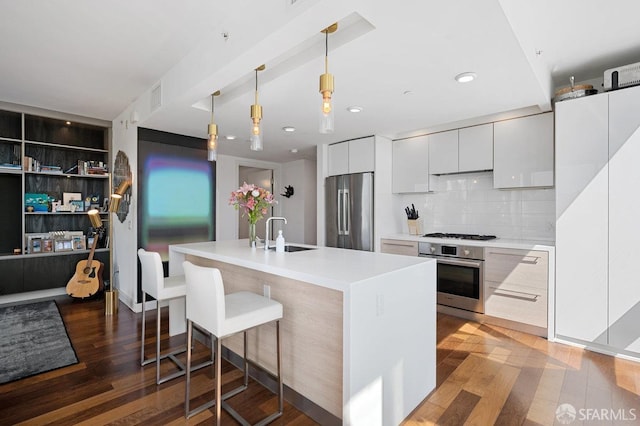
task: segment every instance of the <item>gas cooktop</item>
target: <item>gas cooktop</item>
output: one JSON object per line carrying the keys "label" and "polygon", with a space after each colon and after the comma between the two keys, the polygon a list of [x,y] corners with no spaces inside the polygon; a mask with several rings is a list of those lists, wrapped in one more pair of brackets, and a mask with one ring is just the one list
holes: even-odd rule
{"label": "gas cooktop", "polygon": [[495,239],[498,237],[491,235],[465,234],[449,233],[430,233],[423,235],[423,237],[440,238],[460,239],[469,240],[474,240],[485,241]]}

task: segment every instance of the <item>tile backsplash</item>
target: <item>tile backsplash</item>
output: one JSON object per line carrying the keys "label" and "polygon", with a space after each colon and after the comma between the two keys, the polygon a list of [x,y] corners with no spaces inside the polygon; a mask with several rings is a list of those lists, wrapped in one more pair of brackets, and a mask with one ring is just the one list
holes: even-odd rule
{"label": "tile backsplash", "polygon": [[503,190],[493,189],[493,172],[480,172],[476,173],[431,176],[432,193],[424,194],[400,194],[394,196],[394,210],[397,214],[396,232],[408,233],[404,207],[413,203],[418,210],[423,222],[424,233],[436,232],[491,234],[500,238],[551,241],[555,241],[555,189],[525,189]]}

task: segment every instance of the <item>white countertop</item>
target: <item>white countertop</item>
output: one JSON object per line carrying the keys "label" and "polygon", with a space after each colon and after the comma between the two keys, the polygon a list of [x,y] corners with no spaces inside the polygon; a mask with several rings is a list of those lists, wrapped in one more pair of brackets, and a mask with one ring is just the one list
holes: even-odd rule
{"label": "white countertop", "polygon": [[446,238],[427,238],[419,235],[401,234],[384,235],[380,238],[387,239],[392,239],[410,241],[427,242],[445,244],[475,246],[501,248],[522,249],[531,250],[554,251],[555,246],[553,241],[519,240],[498,238],[491,240],[483,241]]}
{"label": "white countertop", "polygon": [[[249,248],[248,240],[216,241],[170,245],[169,252],[188,254],[252,269],[342,291],[348,290],[352,284],[422,263],[434,261],[431,259],[326,247],[318,247],[312,250],[280,253],[273,251],[265,251],[261,248],[253,249]],[[290,243],[294,245],[312,247],[307,245]]]}

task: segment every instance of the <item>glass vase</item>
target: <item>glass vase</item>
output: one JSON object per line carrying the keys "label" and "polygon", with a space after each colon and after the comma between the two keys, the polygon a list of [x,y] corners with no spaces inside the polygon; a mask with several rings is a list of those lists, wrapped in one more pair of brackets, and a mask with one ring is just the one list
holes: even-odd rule
{"label": "glass vase", "polygon": [[249,222],[249,230],[248,234],[249,238],[249,244],[251,248],[255,248],[256,246],[256,224],[251,222]]}

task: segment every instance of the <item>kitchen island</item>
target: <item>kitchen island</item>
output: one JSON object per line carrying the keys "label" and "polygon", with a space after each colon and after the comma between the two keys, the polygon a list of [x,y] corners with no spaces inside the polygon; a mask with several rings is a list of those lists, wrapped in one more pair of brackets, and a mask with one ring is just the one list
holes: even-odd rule
{"label": "kitchen island", "polygon": [[[281,323],[283,376],[285,385],[321,409],[309,413],[323,424],[374,425],[397,425],[422,401],[435,386],[436,305],[435,260],[323,247],[304,251],[279,253],[250,248],[247,239],[174,245],[170,246],[169,265],[170,275],[182,274],[182,261],[187,260],[199,265],[216,267],[221,270],[226,293],[242,290],[268,295],[284,305],[284,315]],[[266,325],[250,333],[249,356],[271,371],[275,371],[275,326]],[[184,332],[184,301],[173,301],[170,306],[171,334]],[[235,354],[242,353],[240,335],[222,341],[224,345]]]}

